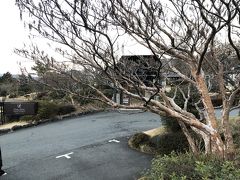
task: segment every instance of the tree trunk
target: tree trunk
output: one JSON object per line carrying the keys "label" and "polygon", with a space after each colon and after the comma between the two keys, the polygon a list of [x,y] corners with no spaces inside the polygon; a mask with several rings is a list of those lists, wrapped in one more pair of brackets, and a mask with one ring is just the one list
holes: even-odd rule
{"label": "tree trunk", "polygon": [[231,160],[234,159],[235,155],[235,147],[233,141],[233,139],[230,126],[229,122],[229,118],[230,108],[227,108],[223,106],[222,120],[222,124],[224,136],[225,150],[225,159]]}
{"label": "tree trunk", "polygon": [[229,122],[230,109],[233,104],[237,91],[233,92],[228,99],[227,96],[226,87],[223,85],[225,84],[224,79],[224,69],[223,65],[219,62],[219,69],[218,78],[220,89],[220,90],[222,97],[223,108],[222,115],[222,121],[221,123],[224,135],[225,151],[225,159],[227,159],[232,160],[235,156],[235,149],[234,145],[233,140],[231,129]]}
{"label": "tree trunk", "polygon": [[[205,81],[204,76],[202,73],[198,74],[197,73],[196,69],[192,68],[192,74],[195,79],[197,86],[199,92],[200,92],[203,104],[205,109],[206,117],[206,122],[209,127],[213,129],[210,133],[209,131],[209,138],[210,148],[208,151],[206,148],[206,153],[210,153],[217,156],[217,157],[224,158],[224,144],[222,140],[218,131],[217,122],[217,120],[215,114],[215,110],[211,100],[211,98],[209,95],[208,89]],[[206,144],[206,140],[205,138],[205,142]]]}
{"label": "tree trunk", "polygon": [[194,155],[198,155],[199,153],[199,151],[194,140],[191,135],[186,126],[183,122],[179,121],[178,122],[183,132],[186,137],[192,152],[193,152]]}
{"label": "tree trunk", "polygon": [[208,154],[212,154],[218,156],[216,157],[224,158],[224,145],[219,134],[217,132],[215,133],[206,133],[194,127],[191,127],[193,131],[197,133],[200,137],[201,136],[204,142],[205,148],[205,153]]}
{"label": "tree trunk", "polygon": [[210,152],[214,155],[222,159],[226,158],[225,157],[224,152],[225,154],[224,149],[224,144],[219,134],[220,133],[215,132],[217,133],[211,134],[210,139]]}
{"label": "tree trunk", "polygon": [[210,97],[209,94],[207,86],[205,82],[204,76],[202,74],[198,74],[198,76],[195,72],[197,71],[193,72],[195,80],[196,80],[197,87],[199,92],[200,92],[203,104],[205,109],[206,115],[206,117],[207,125],[211,125],[209,126],[213,128],[216,129],[217,129],[217,121],[215,115],[215,110]]}

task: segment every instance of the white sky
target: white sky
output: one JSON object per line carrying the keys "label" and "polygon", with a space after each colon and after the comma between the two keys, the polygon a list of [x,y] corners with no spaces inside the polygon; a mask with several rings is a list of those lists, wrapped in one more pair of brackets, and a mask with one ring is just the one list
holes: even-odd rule
{"label": "white sky", "polygon": [[8,71],[9,72],[13,74],[17,74],[20,73],[20,69],[18,64],[21,60],[22,65],[25,65],[29,67],[29,63],[30,61],[23,58],[13,53],[14,48],[19,48],[23,47],[23,43],[27,40],[27,34],[25,29],[24,28],[23,23],[20,19],[19,12],[17,7],[15,4],[15,0],[1,0],[0,7],[0,24],[1,22],[0,31],[0,64],[0,74],[2,74]]}
{"label": "white sky", "polygon": [[[21,62],[21,65],[29,70],[31,65],[31,61],[23,58],[13,53],[14,48],[19,48],[23,47],[24,42],[28,42],[28,30],[24,28],[23,21],[21,21],[18,9],[15,4],[15,0],[1,0],[0,7],[0,25],[1,23],[0,30],[0,75],[8,71],[14,74],[20,74],[20,69],[19,62]],[[151,54],[151,52],[145,48],[135,42],[131,41],[129,38],[125,38],[125,40],[123,40],[123,44],[128,44],[122,50],[119,44],[121,50],[120,54],[129,55],[136,55]],[[39,45],[43,40],[38,39]]]}
{"label": "white sky", "polygon": [[[25,42],[29,42],[28,35],[28,29],[24,29],[23,21],[21,21],[18,9],[15,4],[15,0],[1,0],[0,7],[0,24],[1,22],[0,31],[0,68],[0,74],[4,73],[9,72],[13,74],[17,74],[21,73],[19,63],[20,61],[22,67],[26,67],[29,71],[31,68],[31,61],[23,58],[17,55],[13,52],[15,48],[22,48]],[[130,43],[128,39],[128,46],[121,50],[120,54],[130,55],[139,54],[137,55],[146,54],[151,54],[146,49],[135,43]]]}

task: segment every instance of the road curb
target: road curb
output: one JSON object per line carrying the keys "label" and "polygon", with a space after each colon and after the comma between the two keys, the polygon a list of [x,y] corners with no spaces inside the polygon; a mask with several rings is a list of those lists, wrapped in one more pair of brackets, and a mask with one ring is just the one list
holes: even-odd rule
{"label": "road curb", "polygon": [[154,148],[150,146],[150,136],[144,133],[144,132],[134,133],[129,139],[128,142],[129,149],[130,148],[139,152],[146,154],[152,155],[156,155],[157,153]]}
{"label": "road curb", "polygon": [[103,112],[107,112],[112,110],[110,109],[104,109],[100,110],[94,110],[77,113],[75,113],[59,116],[53,118],[45,119],[43,119],[38,121],[34,121],[24,125],[16,125],[10,128],[5,129],[1,129],[0,131],[0,135],[2,135],[13,132],[18,130],[27,128],[37,126],[41,124],[47,123],[60,121],[75,118],[73,117],[78,117],[86,115],[90,115],[96,113]]}

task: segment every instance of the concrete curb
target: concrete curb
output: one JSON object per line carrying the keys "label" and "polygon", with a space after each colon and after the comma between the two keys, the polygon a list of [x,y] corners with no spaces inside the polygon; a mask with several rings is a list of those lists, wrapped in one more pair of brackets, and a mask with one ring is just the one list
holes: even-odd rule
{"label": "concrete curb", "polygon": [[153,138],[166,133],[166,128],[163,126],[156,128],[148,130],[148,131],[139,132],[134,134],[130,137],[128,141],[128,145],[130,148],[146,154],[156,155],[159,153],[156,151],[156,147],[149,145],[152,144],[156,144],[153,142]]}
{"label": "concrete curb", "polygon": [[140,133],[136,133],[129,138],[128,142],[128,146],[132,149],[142,153],[151,155],[155,155],[158,153],[154,151],[156,150],[150,146],[149,145],[150,139],[151,137],[147,134],[146,134],[143,132],[138,132]]}
{"label": "concrete curb", "polygon": [[86,115],[90,115],[96,113],[103,112],[107,112],[112,110],[110,109],[105,110],[104,109],[100,110],[94,110],[77,113],[75,113],[59,116],[57,116],[53,118],[47,119],[43,119],[38,121],[34,121],[29,123],[25,125],[16,125],[11,128],[5,129],[1,129],[0,132],[0,136],[5,134],[13,132],[18,130],[27,128],[36,126],[42,124],[47,123],[60,121],[75,118],[73,117],[78,117]]}

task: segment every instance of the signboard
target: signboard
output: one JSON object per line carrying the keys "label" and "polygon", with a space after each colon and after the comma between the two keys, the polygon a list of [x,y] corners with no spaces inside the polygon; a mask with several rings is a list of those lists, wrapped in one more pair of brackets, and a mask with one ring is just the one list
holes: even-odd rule
{"label": "signboard", "polygon": [[123,95],[122,104],[126,105],[130,105],[130,97],[127,95],[125,94]]}
{"label": "signboard", "polygon": [[37,103],[35,102],[4,102],[4,115],[35,115],[37,112]]}
{"label": "signboard", "polygon": [[129,98],[127,97],[125,98],[123,98],[123,104],[129,105]]}

